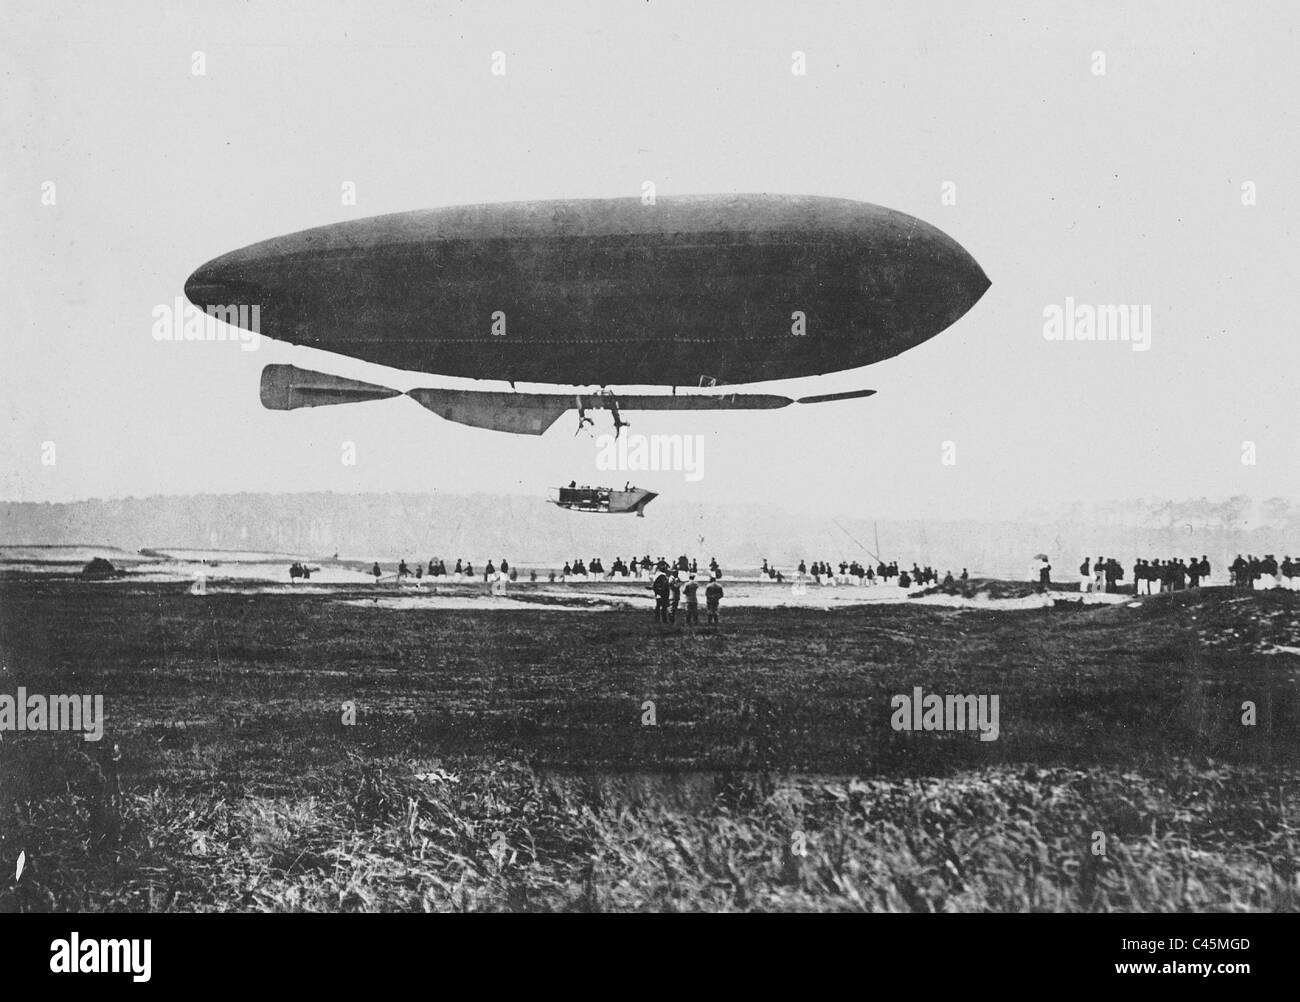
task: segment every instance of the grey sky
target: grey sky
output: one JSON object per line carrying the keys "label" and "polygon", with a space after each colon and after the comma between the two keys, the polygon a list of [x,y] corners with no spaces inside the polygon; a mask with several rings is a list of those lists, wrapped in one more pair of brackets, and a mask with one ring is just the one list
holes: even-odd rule
{"label": "grey sky", "polygon": [[[230,343],[157,343],[150,334],[153,307],[171,302],[198,263],[257,240],[324,223],[413,208],[515,199],[636,196],[647,179],[663,194],[764,191],[849,197],[909,212],[942,228],[974,255],[994,285],[951,330],[890,363],[790,386],[795,395],[874,386],[870,400],[749,415],[632,415],[634,433],[704,433],[704,479],[668,473],[629,476],[686,501],[758,500],[825,513],[991,517],[1076,498],[1300,496],[1297,334],[1289,308],[1300,274],[1296,235],[1300,122],[1295,4],[1174,3],[1053,5],[996,3],[605,3],[580,4],[254,3],[6,4],[8,29],[0,39],[4,286],[9,307],[0,377],[4,422],[0,500],[28,500],[241,490],[422,490],[534,493],[571,478],[596,481],[596,446],[567,415],[541,440],[447,424],[407,399],[288,413],[264,411],[256,393],[261,366],[279,361],[382,381],[388,371],[266,341],[253,353]],[[1080,303],[1152,305],[1152,347],[1045,341],[1042,309],[1071,296]],[[356,182],[357,206],[340,205],[342,182]],[[793,51],[806,52],[807,76],[791,74]],[[506,76],[490,74],[492,52],[506,53]],[[957,205],[940,204],[943,182],[956,183]],[[1256,184],[1258,205],[1242,205],[1242,182]],[[342,442],[356,443],[356,466],[341,463]],[[56,205],[40,204],[44,181],[56,183]],[[191,75],[193,52],[205,53],[206,76]],[[1256,465],[1242,464],[1243,441],[1255,442]],[[956,465],[941,464],[943,442],[955,443]],[[42,443],[55,442],[56,464],[42,464]],[[1105,76],[1092,73],[1094,51],[1105,53]]]}

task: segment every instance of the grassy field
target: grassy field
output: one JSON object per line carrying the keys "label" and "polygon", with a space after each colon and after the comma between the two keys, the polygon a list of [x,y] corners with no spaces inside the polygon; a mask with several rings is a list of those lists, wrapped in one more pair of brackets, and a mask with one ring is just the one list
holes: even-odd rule
{"label": "grassy field", "polygon": [[[830,611],[730,609],[720,633],[660,632],[647,612],[390,610],[343,603],[357,593],[190,596],[183,585],[26,580],[0,583],[0,693],[104,693],[106,734],[97,744],[66,734],[4,733],[0,755],[0,910],[451,909],[1294,910],[1300,897],[1294,843],[1300,815],[1300,657],[1275,649],[1300,644],[1300,593],[1211,591],[1154,597],[1137,605],[993,612],[896,605]],[[971,733],[894,732],[889,699],[919,686],[929,693],[998,694],[1001,736],[985,743]],[[1243,725],[1243,702],[1255,705],[1256,723]]]}

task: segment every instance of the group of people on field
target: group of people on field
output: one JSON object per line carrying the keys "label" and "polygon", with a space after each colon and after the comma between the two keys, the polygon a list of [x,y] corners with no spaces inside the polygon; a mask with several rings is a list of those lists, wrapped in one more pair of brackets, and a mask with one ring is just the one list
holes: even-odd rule
{"label": "group of people on field", "polygon": [[[683,581],[681,569],[675,567],[670,569],[665,566],[657,571],[652,582],[648,587],[652,590],[655,601],[655,622],[666,624],[676,624],[680,601],[685,598],[684,622],[687,626],[699,625],[698,599],[699,584],[695,574],[687,570],[688,577]],[[716,625],[720,623],[719,608],[724,592],[717,575],[711,573],[705,591],[705,597],[707,616],[706,625]]]}
{"label": "group of people on field", "polygon": [[[1195,589],[1203,586],[1211,578],[1212,566],[1205,554],[1199,557],[1155,559],[1137,558],[1132,567],[1132,594],[1145,595]],[[1228,568],[1230,582],[1234,588],[1246,590],[1275,588],[1300,589],[1300,561],[1287,556],[1279,563],[1272,553],[1261,557],[1238,554]],[[1086,557],[1079,567],[1081,592],[1108,592],[1129,591],[1119,585],[1125,575],[1123,568],[1115,558],[1098,557],[1095,562]]]}
{"label": "group of people on field", "polygon": [[1185,560],[1178,557],[1166,559],[1138,559],[1133,566],[1134,594],[1150,594],[1199,588],[1211,575],[1211,565],[1206,555],[1199,558],[1193,556]]}
{"label": "group of people on field", "polygon": [[[437,558],[431,558],[426,566],[417,562],[413,570],[404,559],[400,560],[394,575],[399,583],[409,578],[420,580],[427,576],[432,579],[445,578],[454,583],[479,580],[489,583],[518,580],[518,573],[505,558],[501,559],[499,567],[489,560],[483,568],[481,576],[477,576],[471,561],[458,559],[450,572],[444,561]],[[371,573],[377,583],[385,576],[377,560],[372,566]],[[530,577],[536,581],[535,570]]]}
{"label": "group of people on field", "polygon": [[[684,592],[688,609],[687,624],[698,619],[696,593],[703,583],[710,622],[716,622],[716,611],[722,595],[722,570],[716,558],[710,559],[707,572],[701,572],[698,560],[681,555],[673,562],[662,556],[654,560],[647,554],[641,557],[615,558],[608,570],[599,557],[566,561],[561,569],[544,572],[550,582],[587,582],[630,578],[648,581],[656,596],[656,619],[672,623]],[[1125,567],[1115,557],[1085,557],[1079,567],[1079,590],[1084,593],[1120,593],[1144,595],[1201,588],[1211,576],[1211,564],[1206,554],[1199,557],[1139,558],[1133,562],[1128,582]],[[904,588],[969,581],[969,573],[964,567],[958,579],[949,570],[942,579],[930,565],[900,568],[897,561],[873,565],[842,559],[836,567],[827,561],[800,562],[788,575],[764,557],[759,578],[780,583],[792,579],[799,589],[809,583],[821,585],[895,585]],[[1300,558],[1238,554],[1228,568],[1231,584],[1238,589],[1300,588]],[[457,559],[451,571],[443,560],[433,557],[424,565],[417,563],[413,569],[402,559],[396,568],[395,579],[444,578],[451,582],[483,581],[503,590],[507,581],[516,581],[521,573],[503,557],[497,565],[490,560],[478,572],[470,560]],[[1030,574],[1043,590],[1052,587],[1051,566],[1041,553]],[[296,561],[289,570],[292,579],[307,579],[315,569]],[[378,583],[385,575],[376,561],[370,572]],[[524,572],[532,582],[538,581],[537,569]],[[708,603],[711,592],[717,601]]]}
{"label": "group of people on field", "polygon": [[1279,587],[1291,590],[1300,590],[1300,559],[1294,559],[1288,555],[1279,563],[1273,554],[1267,554],[1261,559],[1252,554],[1244,557],[1239,553],[1229,567],[1232,585],[1239,589],[1270,589]]}
{"label": "group of people on field", "polygon": [[[939,584],[940,577],[937,571],[928,565],[923,567],[914,562],[910,569],[900,569],[897,561],[887,563],[882,561],[873,567],[856,561],[841,560],[837,568],[825,561],[816,561],[810,566],[802,559],[795,570],[795,582],[828,585],[844,585],[867,586],[896,584],[900,587],[907,588]],[[771,579],[783,581],[784,576],[769,565],[765,558],[761,572]],[[953,584],[956,580],[950,570],[945,574],[942,584]],[[964,567],[959,580],[966,581],[970,578],[968,572]]]}

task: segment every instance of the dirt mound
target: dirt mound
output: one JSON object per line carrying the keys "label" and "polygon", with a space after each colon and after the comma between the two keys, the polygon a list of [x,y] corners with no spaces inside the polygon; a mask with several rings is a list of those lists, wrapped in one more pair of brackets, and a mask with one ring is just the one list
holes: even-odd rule
{"label": "dirt mound", "polygon": [[1277,589],[1262,591],[1240,591],[1227,587],[1212,587],[1142,597],[1117,611],[1133,617],[1147,627],[1167,620],[1170,629],[1191,630],[1203,647],[1243,653],[1300,653],[1300,592]]}
{"label": "dirt mound", "polygon": [[1194,616],[1197,623],[1197,634],[1204,646],[1236,648],[1258,653],[1271,654],[1285,653],[1300,654],[1300,593],[1280,590],[1235,593],[1226,588],[1209,591],[1196,605]]}
{"label": "dirt mound", "polygon": [[937,584],[910,596],[916,598],[937,595],[957,596],[977,600],[1017,599],[1039,594],[1039,586],[1036,582],[978,578],[974,578],[965,582],[955,581],[950,584]]}
{"label": "dirt mound", "polygon": [[96,556],[89,561],[83,568],[81,573],[83,578],[102,579],[115,577],[119,573],[112,563],[106,559]]}

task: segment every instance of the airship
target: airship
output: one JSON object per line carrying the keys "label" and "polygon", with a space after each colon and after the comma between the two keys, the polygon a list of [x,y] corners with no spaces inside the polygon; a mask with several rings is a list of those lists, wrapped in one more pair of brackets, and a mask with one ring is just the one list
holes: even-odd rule
{"label": "airship", "polygon": [[[427,386],[404,393],[444,419],[503,432],[541,435],[567,411],[577,411],[579,429],[594,422],[590,411],[610,411],[616,432],[627,424],[622,413],[639,410],[755,410],[866,397],[871,389],[801,396],[746,391],[746,384],[799,379],[863,367],[900,354],[946,330],[973,307],[991,283],[979,265],[955,240],[919,218],[873,204],[831,197],[754,194],[517,202],[430,209],[335,223],[255,243],[202,264],[186,281],[185,296],[198,308],[214,316],[257,316],[262,337],[425,375],[495,383],[484,387]],[[272,364],[262,371],[260,397],[265,407],[280,410],[383,399],[401,395],[398,389],[285,364]]]}

